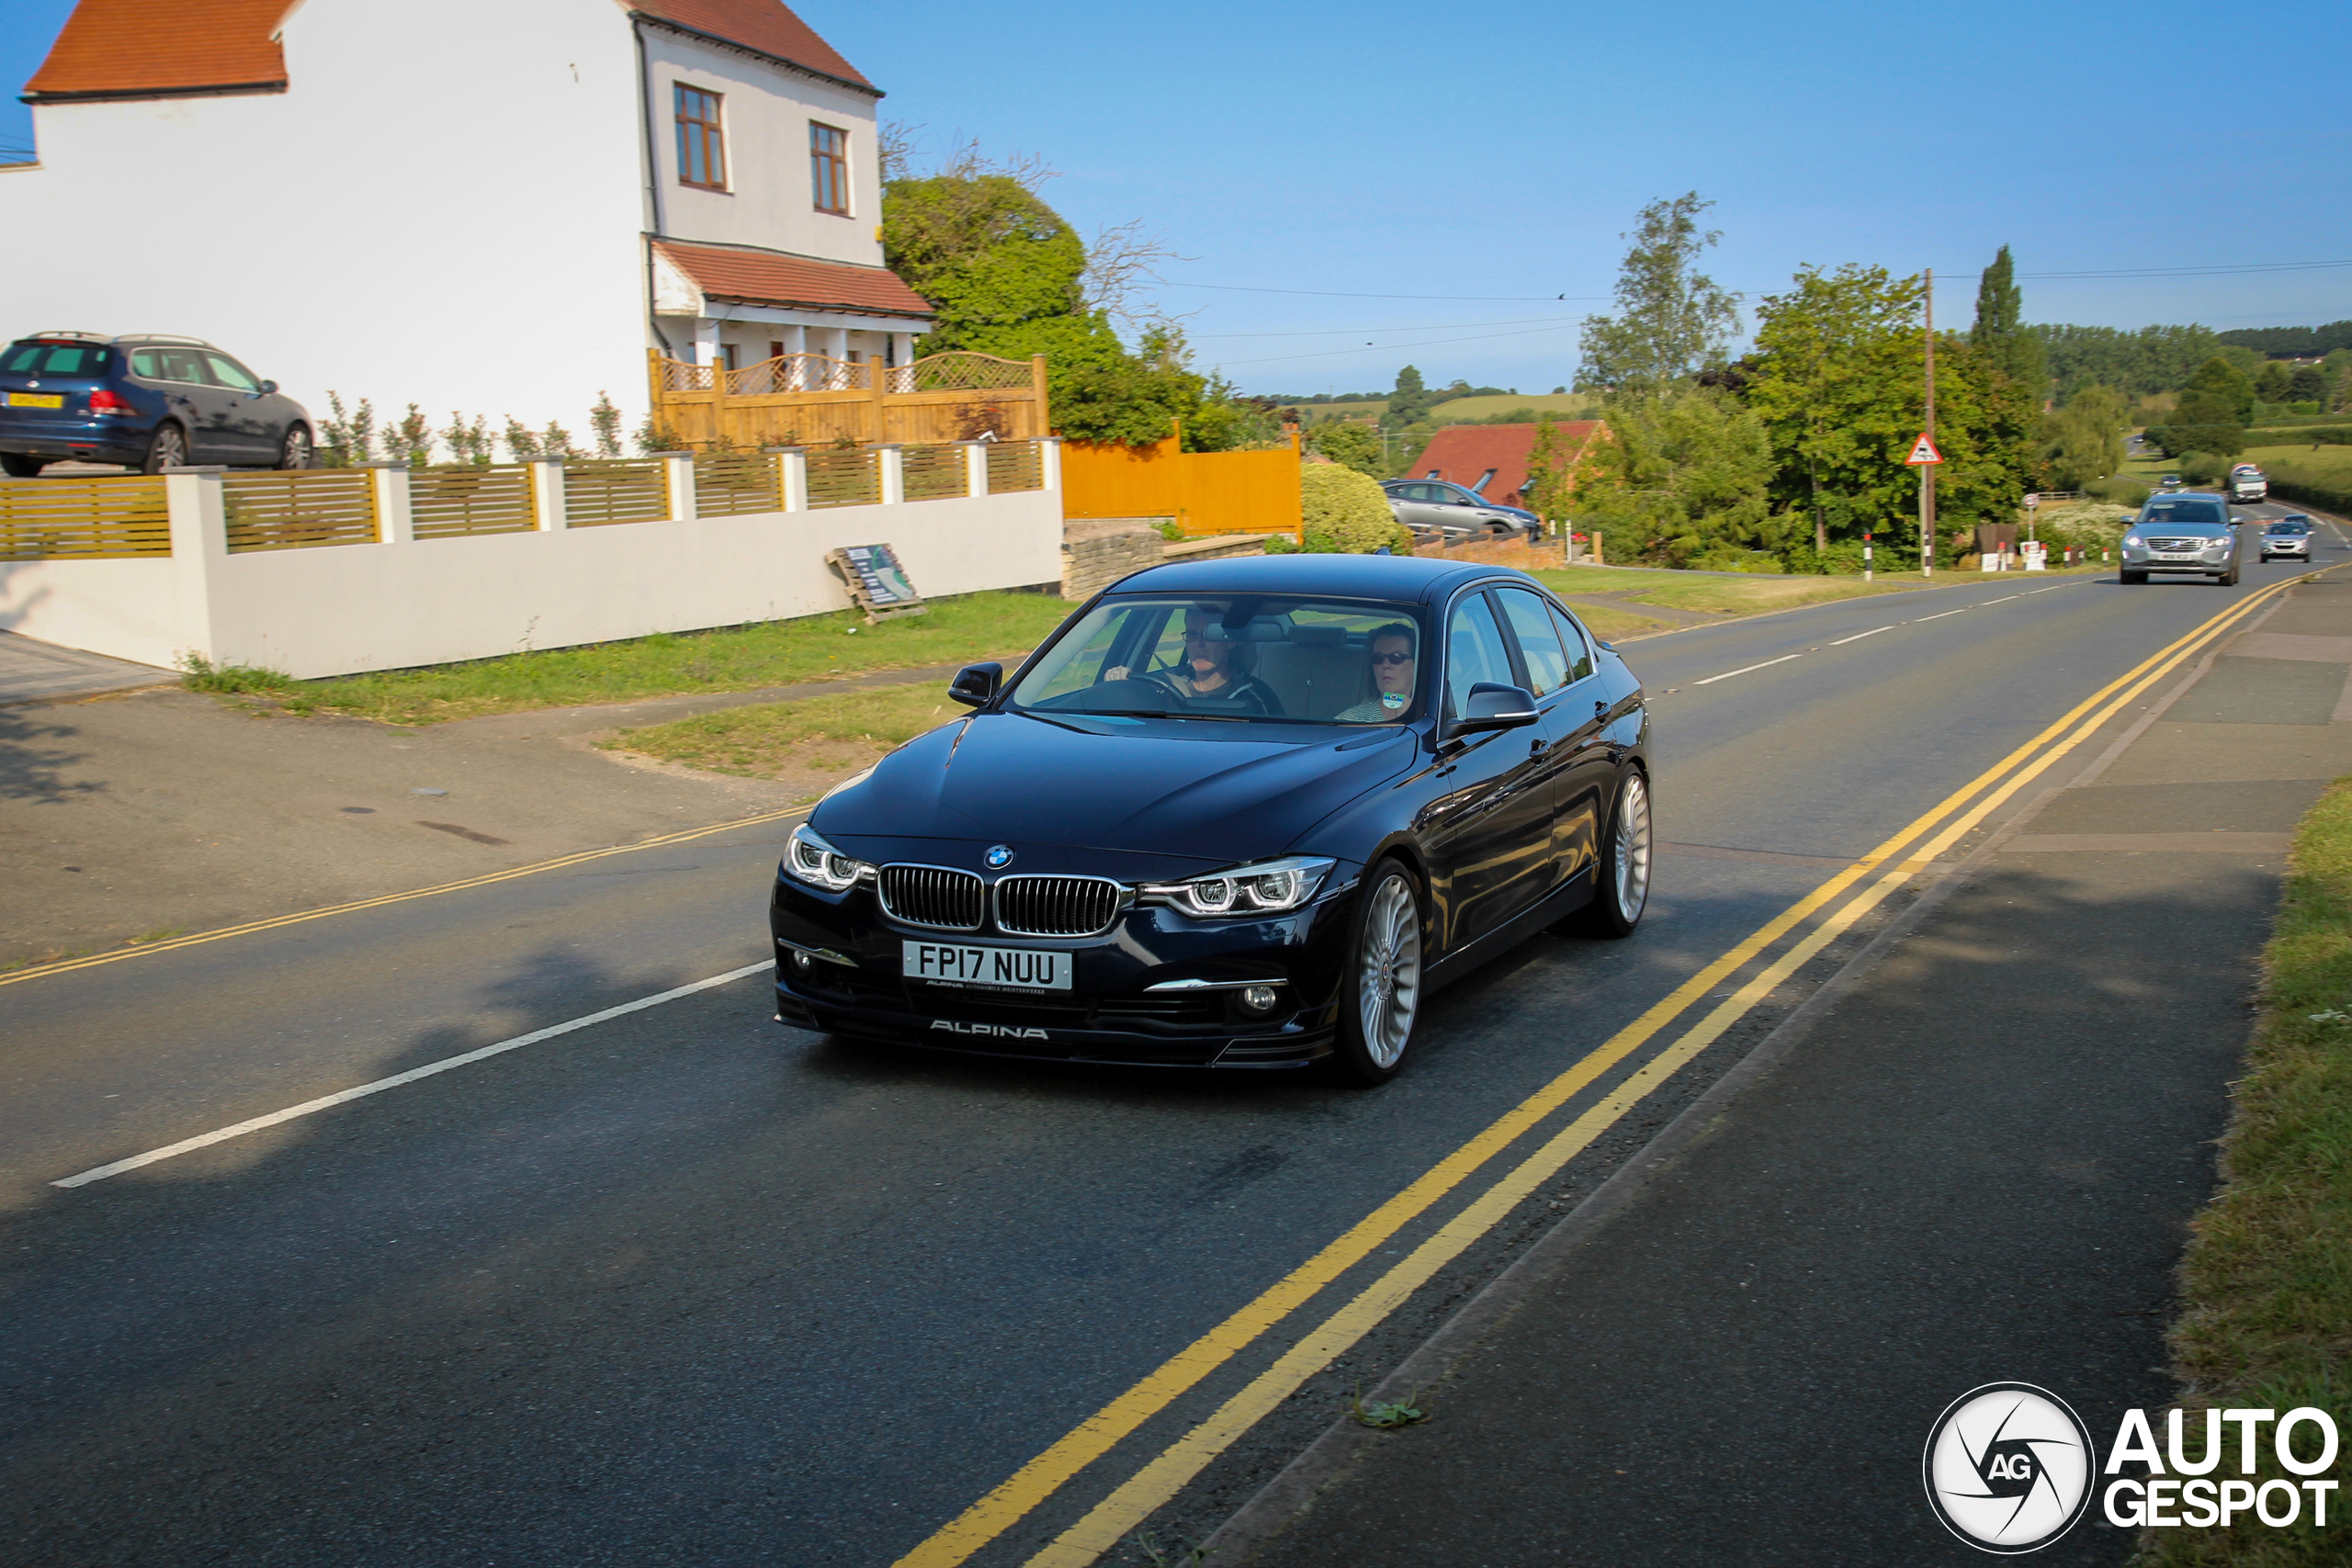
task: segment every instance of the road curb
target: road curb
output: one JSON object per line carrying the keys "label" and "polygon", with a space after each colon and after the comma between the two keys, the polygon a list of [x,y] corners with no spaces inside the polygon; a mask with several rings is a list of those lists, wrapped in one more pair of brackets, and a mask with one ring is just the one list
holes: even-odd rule
{"label": "road curb", "polygon": [[[2061,794],[2091,782],[2202,678],[2220,651],[2277,612],[2289,597],[2282,593],[2267,610],[2208,650],[2118,739],[2065,782],[2040,790],[1963,858],[1935,874],[1910,905],[1888,920],[1861,948],[1686,1109],[1461,1308],[1363,1399],[1367,1404],[1419,1402],[1448,1381],[1465,1359],[1572,1262],[1575,1253],[1641,1195],[1652,1180],[1708,1135],[1738,1099],[1767,1077],[1890,952],[1990,862]],[[1410,1428],[1381,1432],[1345,1417],[1339,1418],[1201,1543],[1200,1556],[1224,1568],[1240,1568],[1257,1552],[1310,1513],[1322,1494],[1381,1443],[1407,1439]]]}

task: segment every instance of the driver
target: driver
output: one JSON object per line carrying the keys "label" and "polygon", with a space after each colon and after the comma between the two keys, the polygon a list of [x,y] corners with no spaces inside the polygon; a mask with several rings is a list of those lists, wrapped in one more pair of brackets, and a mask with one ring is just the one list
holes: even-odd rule
{"label": "driver", "polygon": [[1250,672],[1253,658],[1248,644],[1235,639],[1222,622],[1223,605],[1195,604],[1185,608],[1182,654],[1176,666],[1141,677],[1180,697],[1194,711],[1224,711],[1264,716],[1280,716],[1283,708],[1273,693]]}
{"label": "driver", "polygon": [[1393,622],[1375,628],[1367,638],[1368,661],[1365,699],[1334,716],[1339,722],[1396,722],[1403,718],[1411,701],[1417,672],[1415,628],[1408,623]]}

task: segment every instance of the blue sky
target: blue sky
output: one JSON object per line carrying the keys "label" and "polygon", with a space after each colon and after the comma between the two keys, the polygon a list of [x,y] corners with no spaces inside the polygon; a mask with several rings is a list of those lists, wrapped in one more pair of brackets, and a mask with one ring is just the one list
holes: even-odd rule
{"label": "blue sky", "polygon": [[[1476,6],[1024,4],[806,0],[799,12],[888,94],[883,115],[918,126],[919,152],[969,136],[993,154],[1035,153],[1060,173],[1045,193],[1081,230],[1138,218],[1191,260],[1166,266],[1162,306],[1183,313],[1199,355],[1250,391],[1385,388],[1408,359],[1430,378],[1546,390],[1574,375],[1577,319],[1605,305],[1626,231],[1645,201],[1693,188],[1716,201],[1711,272],[1730,288],[1770,293],[1802,262],[1937,268],[1939,321],[1966,324],[1979,269],[2004,242],[2015,247],[2030,319],[2127,326],[2195,320],[2219,329],[2352,318],[2352,267],[2157,278],[2035,278],[2037,273],[2352,261],[2352,208],[2343,200],[2352,133],[2310,68],[2352,48],[2352,6],[2278,0],[2240,10],[2158,0],[1869,6],[1831,0],[1577,6],[1492,0]],[[1,0],[0,73],[21,84],[70,8],[67,0]],[[0,144],[28,138],[26,110],[9,103]]]}

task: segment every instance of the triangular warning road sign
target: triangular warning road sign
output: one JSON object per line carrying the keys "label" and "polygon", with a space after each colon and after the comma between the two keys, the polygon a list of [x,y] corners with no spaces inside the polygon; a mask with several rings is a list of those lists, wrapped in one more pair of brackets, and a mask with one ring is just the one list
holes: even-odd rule
{"label": "triangular warning road sign", "polygon": [[1904,461],[1910,466],[1939,465],[1944,460],[1928,434],[1923,432],[1917,438],[1909,455]]}

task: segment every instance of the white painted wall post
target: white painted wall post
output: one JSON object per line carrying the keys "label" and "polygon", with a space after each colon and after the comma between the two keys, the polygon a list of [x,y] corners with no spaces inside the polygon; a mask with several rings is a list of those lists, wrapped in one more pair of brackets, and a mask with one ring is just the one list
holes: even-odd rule
{"label": "white painted wall post", "polygon": [[1046,437],[1039,440],[1039,452],[1042,489],[1048,491],[1058,491],[1061,488],[1060,439],[1056,437]]}
{"label": "white painted wall post", "polygon": [[883,444],[875,448],[877,457],[880,503],[886,505],[902,504],[904,501],[903,447],[897,444]]}
{"label": "white painted wall post", "polygon": [[788,513],[800,513],[808,510],[807,453],[805,447],[787,446],[766,449],[775,457],[778,466],[779,493],[783,511]]}
{"label": "white painted wall post", "polygon": [[653,455],[663,460],[668,501],[668,517],[673,520],[690,520],[696,515],[694,465],[692,452],[665,452]]}
{"label": "white painted wall post", "polygon": [[215,652],[211,610],[214,580],[226,566],[225,511],[221,467],[169,468],[164,477],[175,581],[175,623],[178,654],[194,653],[211,659]]}
{"label": "white painted wall post", "polygon": [[966,469],[967,494],[970,496],[986,496],[989,492],[987,449],[989,444],[978,441],[966,441],[958,444],[963,449]]}
{"label": "white painted wall post", "polygon": [[568,527],[563,480],[564,469],[563,459],[541,457],[530,460],[529,465],[537,531],[562,531]]}
{"label": "white painted wall post", "polygon": [[414,543],[410,468],[399,461],[370,464],[379,542],[387,545],[407,545]]}

